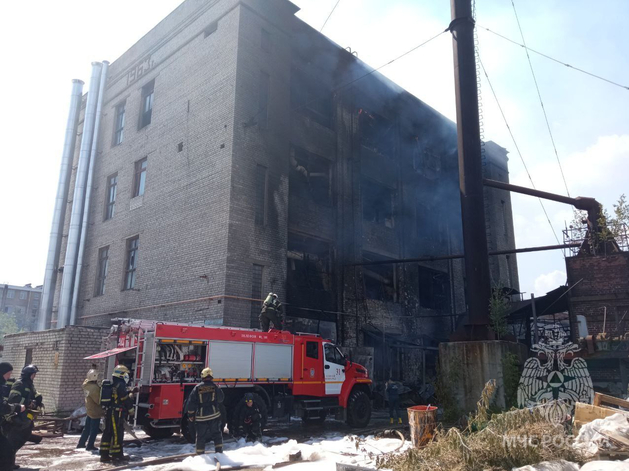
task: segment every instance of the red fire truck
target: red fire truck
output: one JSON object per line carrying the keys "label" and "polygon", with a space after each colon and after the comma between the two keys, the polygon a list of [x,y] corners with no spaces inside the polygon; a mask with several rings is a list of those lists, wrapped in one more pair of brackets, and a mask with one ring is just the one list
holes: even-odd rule
{"label": "red fire truck", "polygon": [[365,427],[371,418],[371,380],[365,367],[350,361],[333,343],[313,334],[292,333],[285,331],[262,332],[258,330],[161,322],[144,320],[118,320],[112,328],[109,338],[111,349],[86,358],[105,360],[105,378],[110,377],[115,365],[119,363],[126,365],[132,373],[132,383],[141,391],[136,396],[136,421],[151,437],[164,438],[179,430],[187,436],[187,420],[183,410],[188,394],[199,381],[202,369],[208,366],[213,369],[214,381],[223,389],[225,396],[222,412],[223,420],[233,432],[244,419],[244,393],[252,393],[265,423],[268,417],[284,417],[290,414],[301,417],[304,422],[322,422],[329,414],[346,421],[350,426]]}

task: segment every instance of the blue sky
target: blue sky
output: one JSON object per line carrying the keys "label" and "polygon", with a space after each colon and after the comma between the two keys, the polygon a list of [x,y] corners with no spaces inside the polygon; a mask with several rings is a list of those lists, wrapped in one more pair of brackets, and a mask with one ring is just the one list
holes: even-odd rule
{"label": "blue sky", "polygon": [[[9,219],[0,232],[0,281],[15,284],[42,282],[71,81],[76,77],[88,81],[92,60],[114,60],[182,1],[178,0],[110,0],[106,2],[67,0],[56,2],[37,0],[30,2],[4,2],[0,8],[0,42],[13,46],[3,52],[4,73],[0,79],[0,128],[4,137],[0,163],[3,196],[2,215]],[[610,207],[620,194],[629,192],[629,92],[531,54],[532,62],[571,196],[592,196]],[[622,0],[583,1],[514,0],[528,46],[563,61],[629,86],[629,42],[623,32],[629,13],[629,2]],[[322,32],[337,43],[356,51],[361,59],[376,68],[446,28],[450,20],[449,1],[426,0],[342,0]],[[480,54],[537,188],[565,194],[563,185],[524,50],[479,29]],[[446,34],[386,68],[381,72],[451,119],[455,117],[451,37]],[[566,281],[562,252],[519,255],[521,290],[540,295]],[[536,199],[515,195],[513,199],[517,246],[522,247],[557,243]],[[509,150],[512,183],[531,186],[484,77],[481,85],[485,136]],[[520,42],[511,0],[478,0],[477,23]],[[293,0],[301,9],[297,16],[319,30],[337,0]],[[546,201],[545,205],[560,240],[564,221],[572,219],[570,207]]]}

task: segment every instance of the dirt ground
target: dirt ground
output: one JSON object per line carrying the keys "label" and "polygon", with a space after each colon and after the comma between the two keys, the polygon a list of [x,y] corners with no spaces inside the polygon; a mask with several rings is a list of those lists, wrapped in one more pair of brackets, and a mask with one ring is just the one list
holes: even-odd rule
{"label": "dirt ground", "polygon": [[[99,462],[99,455],[75,448],[79,438],[78,434],[68,434],[62,437],[46,438],[38,445],[28,444],[18,452],[17,461],[23,471],[53,470],[62,471],[73,471],[78,470],[91,471],[112,466],[104,465]],[[264,443],[269,445],[282,443],[290,439],[303,442],[319,436],[334,432],[342,434],[369,434],[376,430],[386,429],[389,425],[388,415],[382,411],[374,411],[371,422],[368,428],[354,431],[345,424],[334,420],[328,420],[320,425],[314,425],[304,426],[300,419],[293,419],[289,422],[270,422],[264,432]],[[153,458],[194,452],[194,447],[186,442],[181,436],[177,435],[165,440],[153,440],[141,431],[137,431],[137,435],[140,440],[136,440],[129,434],[125,434],[125,441],[124,452],[139,461],[148,460]],[[225,437],[225,444],[235,441]],[[100,434],[96,442],[97,447],[100,442]],[[208,451],[213,448],[209,444]]]}

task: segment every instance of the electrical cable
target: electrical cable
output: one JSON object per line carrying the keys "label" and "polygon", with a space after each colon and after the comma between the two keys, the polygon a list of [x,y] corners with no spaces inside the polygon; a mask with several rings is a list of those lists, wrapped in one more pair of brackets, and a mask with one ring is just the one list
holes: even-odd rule
{"label": "electrical cable", "polygon": [[538,51],[518,42],[511,39],[484,26],[477,25],[478,27],[483,29],[507,41],[524,48],[531,52],[537,54],[550,60],[574,70],[590,76],[616,86],[624,89],[629,91],[629,86],[621,84],[593,73],[580,68],[576,67]]}
{"label": "electrical cable", "polygon": [[537,93],[543,113],[546,125],[557,161],[558,163],[562,179],[568,196],[570,197],[570,193],[558,153],[545,108],[539,87],[528,50],[526,46],[526,43],[523,32],[514,2],[514,0],[511,0],[516,20],[525,49],[525,51]]}
{"label": "electrical cable", "polygon": [[340,0],[337,0],[336,4],[335,5],[325,21],[319,32],[321,32],[324,28],[332,15],[340,2]]}
{"label": "electrical cable", "polygon": [[[487,72],[482,61],[479,57],[480,64],[499,109],[514,145],[523,165],[530,182],[533,188],[536,189],[535,185],[532,178],[519,147],[516,141],[510,126],[508,123],[507,119],[498,99],[495,91],[488,76]],[[549,217],[541,198],[538,198],[543,211],[550,226],[554,236],[558,244],[560,244],[559,240],[552,224]]]}

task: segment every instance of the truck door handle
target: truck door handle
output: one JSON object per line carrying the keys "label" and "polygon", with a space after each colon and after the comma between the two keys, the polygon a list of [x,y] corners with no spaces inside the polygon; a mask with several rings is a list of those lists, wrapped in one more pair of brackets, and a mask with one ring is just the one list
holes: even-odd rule
{"label": "truck door handle", "polygon": [[330,365],[325,365],[325,369],[330,369]]}
{"label": "truck door handle", "polygon": [[345,369],[342,369],[342,373],[345,373]]}

